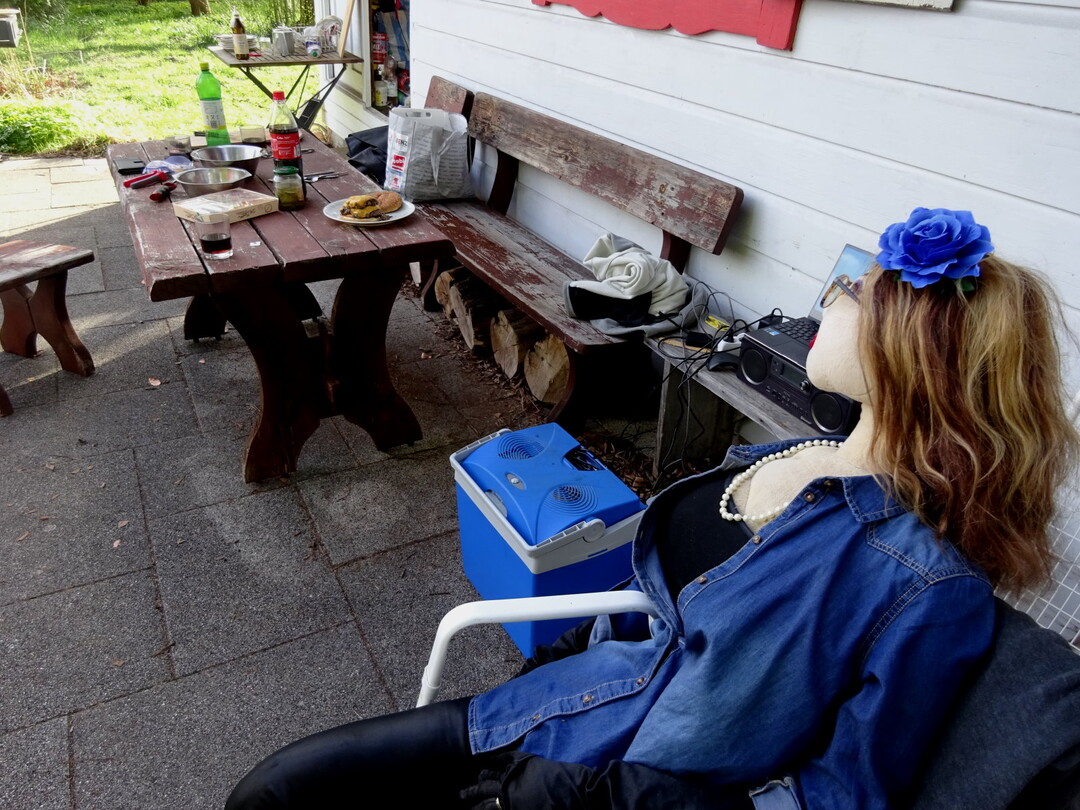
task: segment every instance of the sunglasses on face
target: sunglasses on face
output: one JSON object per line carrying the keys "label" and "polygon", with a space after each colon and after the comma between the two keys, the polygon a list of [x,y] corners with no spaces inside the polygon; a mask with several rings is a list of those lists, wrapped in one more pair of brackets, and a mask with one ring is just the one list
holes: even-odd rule
{"label": "sunglasses on face", "polygon": [[835,277],[821,299],[820,306],[824,308],[829,306],[833,303],[844,293],[851,298],[857,303],[859,303],[859,295],[863,285],[863,280],[861,276],[853,281],[844,273]]}

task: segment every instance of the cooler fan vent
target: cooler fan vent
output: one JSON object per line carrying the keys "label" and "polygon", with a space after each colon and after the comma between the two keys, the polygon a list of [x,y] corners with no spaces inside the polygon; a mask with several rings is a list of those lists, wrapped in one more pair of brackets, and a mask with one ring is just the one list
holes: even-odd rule
{"label": "cooler fan vent", "polygon": [[585,487],[569,485],[562,485],[551,491],[548,496],[551,507],[556,510],[573,514],[586,514],[595,510],[598,498],[595,491],[590,487]]}
{"label": "cooler fan vent", "polygon": [[510,435],[500,441],[497,455],[501,458],[518,460],[532,458],[541,454],[545,448],[541,443],[514,435]]}

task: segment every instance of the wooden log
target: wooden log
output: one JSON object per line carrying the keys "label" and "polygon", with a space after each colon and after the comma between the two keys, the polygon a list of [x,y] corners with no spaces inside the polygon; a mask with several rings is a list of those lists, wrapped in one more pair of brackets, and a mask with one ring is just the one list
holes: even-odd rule
{"label": "wooden log", "polygon": [[210,4],[209,0],[189,0],[189,4],[191,16],[199,16],[210,13]]}
{"label": "wooden log", "polygon": [[446,317],[452,321],[454,317],[450,298],[450,290],[455,283],[469,274],[462,268],[456,268],[441,273],[436,279],[434,287],[436,301],[440,304]]}
{"label": "wooden log", "polygon": [[547,404],[556,404],[562,400],[570,384],[570,363],[566,348],[556,335],[547,334],[533,345],[526,355],[524,365],[524,374],[527,386],[535,398]]}
{"label": "wooden log", "polygon": [[506,309],[498,312],[492,320],[490,331],[490,343],[495,363],[503,372],[508,379],[513,379],[521,372],[526,355],[535,342],[544,336],[544,329],[517,309]]}
{"label": "wooden log", "polygon": [[482,282],[470,275],[457,280],[449,289],[449,298],[455,320],[467,347],[475,353],[486,353],[490,348],[490,324],[495,313],[507,305],[502,299]]}

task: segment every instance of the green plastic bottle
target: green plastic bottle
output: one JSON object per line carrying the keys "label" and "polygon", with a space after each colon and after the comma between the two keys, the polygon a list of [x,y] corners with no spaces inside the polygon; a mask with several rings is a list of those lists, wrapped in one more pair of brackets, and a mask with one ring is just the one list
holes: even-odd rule
{"label": "green plastic bottle", "polygon": [[201,62],[200,67],[201,71],[196,81],[196,90],[199,97],[207,143],[208,147],[230,143],[223,107],[220,82],[210,71],[208,62]]}

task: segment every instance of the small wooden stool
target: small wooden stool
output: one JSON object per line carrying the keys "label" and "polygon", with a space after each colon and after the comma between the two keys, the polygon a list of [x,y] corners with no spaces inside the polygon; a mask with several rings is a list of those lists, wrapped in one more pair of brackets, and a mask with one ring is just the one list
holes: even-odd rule
{"label": "small wooden stool", "polygon": [[[24,240],[15,240],[0,245],[0,299],[3,309],[3,321],[0,327],[0,346],[5,351],[29,357],[36,354],[36,338],[39,333],[53,348],[63,369],[81,376],[90,376],[95,368],[89,352],[77,336],[68,316],[65,295],[68,269],[94,261],[93,251],[68,246],[47,244]],[[0,386],[0,417],[9,415],[14,411],[4,390]],[[37,280],[36,288],[32,294],[26,284]]]}

